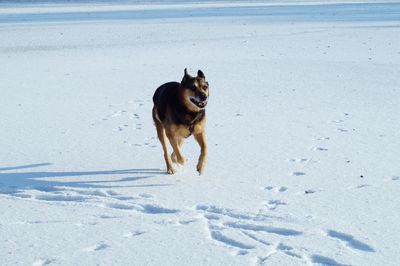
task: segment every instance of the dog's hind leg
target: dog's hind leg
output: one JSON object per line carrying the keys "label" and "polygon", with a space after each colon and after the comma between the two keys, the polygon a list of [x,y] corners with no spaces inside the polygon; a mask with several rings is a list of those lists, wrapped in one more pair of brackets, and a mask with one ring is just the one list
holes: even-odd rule
{"label": "dog's hind leg", "polygon": [[156,125],[158,137],[162,145],[163,150],[164,154],[164,158],[166,163],[167,169],[168,174],[174,174],[175,172],[175,171],[172,165],[172,161],[169,154],[168,153],[166,141],[166,137],[165,130],[161,124],[156,123]]}
{"label": "dog's hind leg", "polygon": [[198,170],[199,174],[202,174],[206,163],[207,153],[207,147],[205,133],[204,131],[203,131],[199,133],[195,133],[194,136],[195,139],[198,143],[201,149],[201,151],[198,162],[197,167],[197,172]]}
{"label": "dog's hind leg", "polygon": [[[174,151],[173,153],[172,151],[171,158],[174,163],[177,163],[177,157]],[[178,147],[182,147],[181,146],[183,142],[183,138],[179,138],[181,139],[177,139],[179,140],[177,141]]]}
{"label": "dog's hind leg", "polygon": [[180,147],[184,139],[173,136],[175,135],[169,134],[167,132],[167,135],[172,147],[173,147],[173,152],[171,156],[173,157],[173,161],[177,163],[182,165],[185,163],[185,159],[180,150]]}
{"label": "dog's hind leg", "polygon": [[167,170],[168,174],[173,174],[176,172],[175,171],[172,165],[172,161],[168,153],[166,141],[166,135],[164,126],[162,124],[157,118],[155,114],[155,109],[153,109],[153,117],[157,131],[157,134],[163,149],[165,162],[166,162]]}

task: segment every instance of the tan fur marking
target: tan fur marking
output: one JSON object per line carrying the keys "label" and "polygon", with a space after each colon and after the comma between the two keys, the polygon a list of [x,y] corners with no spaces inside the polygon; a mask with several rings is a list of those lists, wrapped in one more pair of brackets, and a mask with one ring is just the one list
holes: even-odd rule
{"label": "tan fur marking", "polygon": [[166,132],[170,143],[173,149],[173,152],[176,158],[176,162],[183,165],[186,161],[180,150],[180,145],[182,144],[183,140],[188,135],[185,135],[186,131],[184,126],[178,126],[174,124],[170,124],[167,128]]}
{"label": "tan fur marking", "polygon": [[[176,154],[174,153],[176,152],[172,152],[171,157],[171,158],[174,163],[178,163]],[[183,138],[179,138],[181,139],[178,139],[178,145],[180,148],[183,143],[184,139]]]}
{"label": "tan fur marking", "polygon": [[178,139],[179,138],[187,138],[190,134],[190,132],[187,126],[183,125],[181,125],[171,124],[167,129],[170,135],[174,135],[174,137]]}
{"label": "tan fur marking", "polygon": [[173,135],[167,134],[169,140],[173,149],[173,152],[176,158],[175,158],[177,163],[182,165],[184,164],[186,160],[182,154],[180,150],[180,146],[179,145],[180,139]]}
{"label": "tan fur marking", "polygon": [[200,132],[202,133],[194,134],[194,137],[200,146],[201,150],[197,166],[197,171],[201,174],[203,173],[206,162],[208,150],[207,148],[206,141],[205,133],[204,131]]}
{"label": "tan fur marking", "polygon": [[203,119],[196,124],[195,124],[193,132],[195,134],[199,134],[205,131],[206,117],[203,118]]}

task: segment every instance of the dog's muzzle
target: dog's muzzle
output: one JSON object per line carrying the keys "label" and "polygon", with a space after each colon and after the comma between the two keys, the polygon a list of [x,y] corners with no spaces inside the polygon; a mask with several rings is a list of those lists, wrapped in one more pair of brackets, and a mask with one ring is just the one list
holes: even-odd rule
{"label": "dog's muzzle", "polygon": [[190,97],[190,101],[198,107],[201,108],[205,108],[207,104],[207,98],[203,100],[201,100],[196,98]]}

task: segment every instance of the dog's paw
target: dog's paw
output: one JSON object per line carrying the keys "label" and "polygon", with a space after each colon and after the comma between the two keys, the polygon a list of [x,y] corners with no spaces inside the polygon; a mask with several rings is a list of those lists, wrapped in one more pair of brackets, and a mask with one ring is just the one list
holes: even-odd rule
{"label": "dog's paw", "polygon": [[182,165],[184,165],[186,161],[186,160],[183,156],[179,158],[178,157],[174,152],[172,152],[171,157],[172,162],[175,163]]}
{"label": "dog's paw", "polygon": [[181,164],[179,165],[184,165],[186,161],[187,160],[183,157],[182,157],[178,159],[177,157],[176,163]]}
{"label": "dog's paw", "polygon": [[172,175],[173,174],[177,171],[172,167],[170,167],[167,169],[167,173]]}
{"label": "dog's paw", "polygon": [[196,168],[200,176],[201,175],[202,175],[204,171],[204,165],[199,163]]}

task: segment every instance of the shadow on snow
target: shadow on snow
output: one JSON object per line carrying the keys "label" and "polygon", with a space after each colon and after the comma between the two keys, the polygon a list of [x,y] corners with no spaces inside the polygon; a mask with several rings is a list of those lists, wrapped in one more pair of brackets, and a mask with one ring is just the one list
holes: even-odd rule
{"label": "shadow on snow", "polygon": [[[24,190],[34,189],[50,191],[57,187],[90,188],[102,188],[104,189],[118,187],[142,187],[165,186],[172,185],[163,183],[157,184],[132,184],[133,181],[148,179],[156,175],[165,174],[165,172],[159,169],[133,169],[115,170],[93,171],[71,171],[63,172],[41,171],[31,171],[27,172],[18,170],[47,166],[52,165],[49,163],[41,163],[39,164],[34,164],[9,167],[0,167],[0,193],[4,193],[9,194]],[[67,180],[72,177],[81,177],[80,180]],[[110,178],[105,176],[113,176]],[[53,180],[45,180],[50,178]],[[96,176],[96,178],[91,177]]]}

